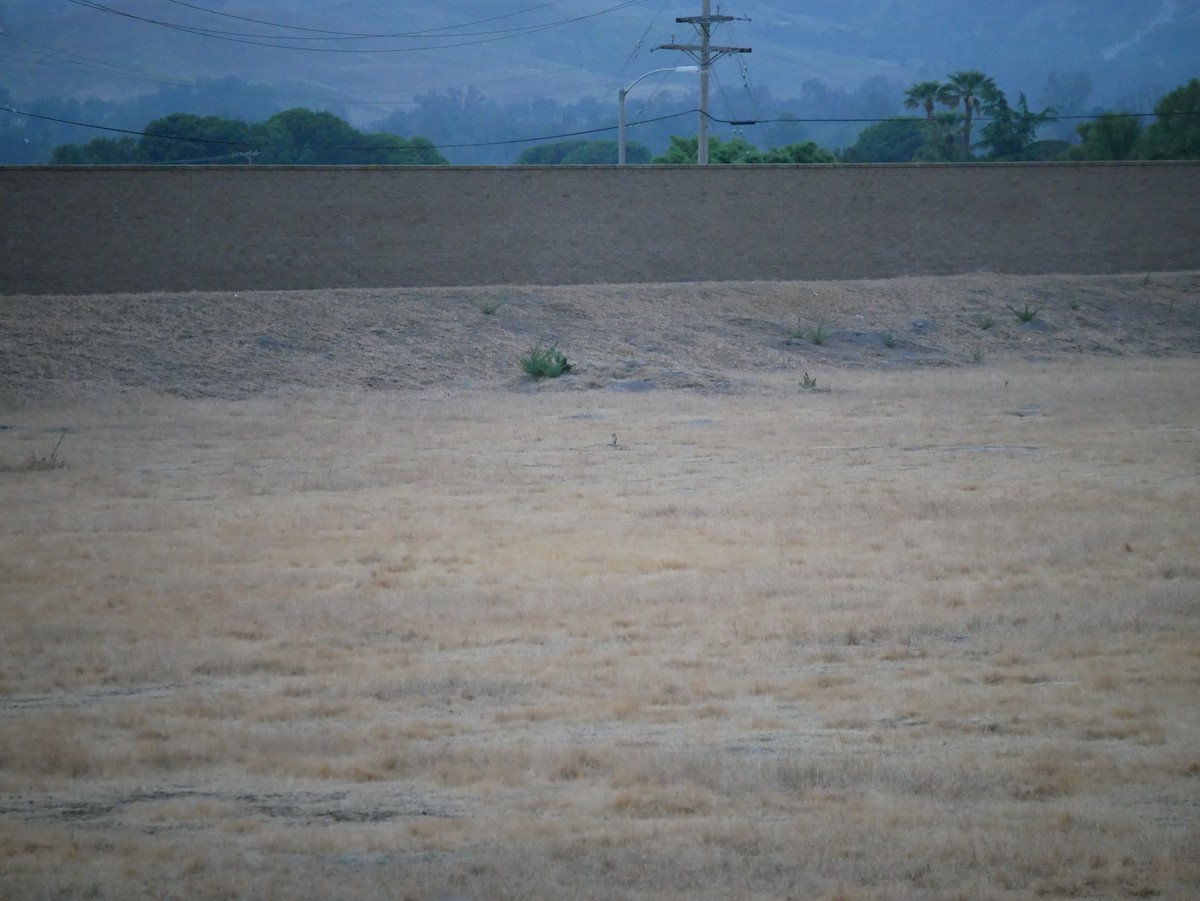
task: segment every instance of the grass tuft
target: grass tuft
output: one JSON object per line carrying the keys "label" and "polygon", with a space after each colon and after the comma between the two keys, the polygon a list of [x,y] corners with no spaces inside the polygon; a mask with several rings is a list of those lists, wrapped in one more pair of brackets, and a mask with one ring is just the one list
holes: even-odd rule
{"label": "grass tuft", "polygon": [[476,305],[478,310],[485,315],[493,315],[507,302],[507,298],[485,298],[478,301]]}
{"label": "grass tuft", "polygon": [[815,345],[819,346],[825,344],[831,335],[831,331],[827,329],[823,323],[819,324],[811,329],[806,329],[802,322],[798,322],[795,328],[790,331],[789,336],[791,339],[796,341],[805,340]]}
{"label": "grass tuft", "polygon": [[990,330],[995,324],[995,318],[989,314],[982,314],[976,318],[976,323],[981,330]]}
{"label": "grass tuft", "polygon": [[28,472],[51,471],[66,467],[66,462],[58,456],[58,452],[64,440],[68,430],[63,428],[58,440],[49,454],[40,456],[32,452],[29,457],[18,463],[0,463],[0,472]]}
{"label": "grass tuft", "polygon": [[1020,310],[1010,306],[1008,308],[1021,322],[1029,322],[1036,318],[1041,308],[1034,308],[1027,301]]}
{"label": "grass tuft", "polygon": [[520,358],[522,369],[528,374],[536,379],[558,377],[571,370],[572,366],[567,360],[563,353],[553,346],[548,347],[538,344],[533,347]]}

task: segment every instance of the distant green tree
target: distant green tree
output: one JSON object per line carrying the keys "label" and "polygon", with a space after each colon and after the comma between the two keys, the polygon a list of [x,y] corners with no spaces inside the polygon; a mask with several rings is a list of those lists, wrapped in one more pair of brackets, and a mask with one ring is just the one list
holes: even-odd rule
{"label": "distant green tree", "polygon": [[230,163],[242,158],[261,164],[445,165],[447,161],[432,143],[421,137],[406,138],[384,133],[362,133],[333,114],[298,108],[274,115],[266,121],[252,125],[237,120],[178,113],[148,123],[139,141],[96,139],[84,145],[61,145],[53,150],[50,161],[60,164],[148,163]]}
{"label": "distant green tree", "polygon": [[973,118],[984,98],[997,90],[994,80],[976,69],[952,73],[940,93],[938,101],[956,110],[961,104],[963,110],[961,140],[958,153],[962,159],[971,159],[971,135]]}
{"label": "distant green tree", "polygon": [[141,162],[138,142],[132,138],[113,139],[97,138],[82,145],[73,144],[61,145],[53,149],[50,160],[51,165],[96,165],[131,164]]}
{"label": "distant green tree", "polygon": [[800,142],[807,139],[808,126],[794,112],[782,111],[775,115],[776,120],[772,127],[772,133],[774,140],[790,143]]}
{"label": "distant green tree", "polygon": [[1026,148],[1024,159],[1030,161],[1059,161],[1068,160],[1072,145],[1067,141],[1055,139],[1035,141]]}
{"label": "distant green tree", "polygon": [[930,120],[925,121],[910,117],[893,117],[866,127],[859,134],[855,143],[843,151],[842,160],[849,163],[911,162],[925,143]]}
{"label": "distant green tree", "polygon": [[[588,141],[576,140],[539,145],[524,149],[515,161],[519,165],[612,165],[618,163],[619,149],[616,141]],[[638,142],[629,142],[626,146],[626,162],[632,164],[647,164],[651,158],[650,150]]]}
{"label": "distant green tree", "polygon": [[[709,139],[709,162],[716,164],[746,164],[763,162],[763,154],[755,147],[740,136],[736,136],[725,142],[715,137]],[[697,142],[692,140],[692,148],[698,146]]]}
{"label": "distant green tree", "polygon": [[[770,150],[764,153],[738,136],[724,142],[714,136],[708,138],[710,164],[737,164],[836,163],[836,156],[810,141],[799,142]],[[654,158],[652,162],[658,164],[696,164],[698,141],[696,137],[684,138],[671,136],[670,145],[665,153]]]}
{"label": "distant green tree", "polygon": [[1105,113],[1092,120],[1078,124],[1075,129],[1080,138],[1080,143],[1069,150],[1069,158],[1076,160],[1130,160],[1138,158],[1140,153],[1143,130],[1136,116],[1124,114]]}
{"label": "distant green tree", "polygon": [[[669,140],[669,146],[665,152],[653,158],[651,162],[655,164],[666,164],[673,165],[694,164],[698,162],[698,137],[683,138],[672,135]],[[709,137],[709,162],[720,162],[714,157],[714,152],[721,142],[715,137]]]}
{"label": "distant green tree", "polygon": [[992,85],[983,93],[981,108],[990,121],[980,130],[980,146],[988,149],[988,159],[1000,161],[1030,160],[1032,146],[1035,142],[1038,128],[1057,117],[1054,108],[1048,108],[1036,113],[1029,110],[1024,93],[1019,94],[1017,108],[1013,107],[1008,103],[1003,91]]}
{"label": "distant green tree", "polygon": [[144,133],[138,143],[138,153],[141,161],[154,163],[218,161],[226,161],[234,153],[248,151],[254,145],[250,126],[243,122],[214,116],[200,116],[184,113],[177,113],[151,122],[143,129]]}
{"label": "distant green tree", "polygon": [[570,152],[579,146],[588,143],[583,141],[563,141],[553,143],[536,145],[525,149],[519,154],[516,160],[517,165],[556,165],[561,164],[564,157]]}
{"label": "distant green tree", "polygon": [[446,165],[448,161],[429,140],[418,136],[407,139],[387,133],[363,133],[358,140],[358,158],[353,160],[354,164],[365,165]]}
{"label": "distant green tree", "polygon": [[935,106],[946,102],[946,88],[940,82],[927,80],[916,83],[905,92],[904,106],[909,109],[921,108],[925,111],[927,120],[932,120],[934,116]]}
{"label": "distant green tree", "polygon": [[947,162],[962,158],[959,147],[959,119],[953,112],[940,111],[935,114],[932,120],[922,123],[925,137],[923,143],[913,156],[914,161],[927,162]]}
{"label": "distant green tree", "polygon": [[762,154],[761,162],[769,164],[817,164],[837,162],[837,157],[829,151],[820,147],[814,141],[802,141],[771,149]]}
{"label": "distant green tree", "polygon": [[1148,127],[1145,137],[1145,155],[1151,159],[1200,159],[1200,79],[1191,79],[1188,83],[1164,95],[1155,106],[1156,121]]}
{"label": "distant green tree", "polygon": [[276,114],[254,128],[255,143],[263,154],[255,161],[263,164],[328,165],[354,163],[362,160],[362,135],[348,123],[331,113],[314,111],[304,108],[294,108]]}
{"label": "distant green tree", "polygon": [[254,126],[254,143],[262,152],[255,162],[265,164],[310,165],[381,164],[446,164],[446,160],[431,143],[420,137],[408,139],[384,133],[364,134],[340,118],[328,112],[317,112],[303,108],[295,108],[274,115],[264,122]]}
{"label": "distant green tree", "polygon": [[[404,150],[400,159],[396,160],[397,163],[427,165],[448,165],[449,161],[430,140],[421,136],[413,136],[407,139],[408,148]],[[413,161],[414,154],[417,158]]]}

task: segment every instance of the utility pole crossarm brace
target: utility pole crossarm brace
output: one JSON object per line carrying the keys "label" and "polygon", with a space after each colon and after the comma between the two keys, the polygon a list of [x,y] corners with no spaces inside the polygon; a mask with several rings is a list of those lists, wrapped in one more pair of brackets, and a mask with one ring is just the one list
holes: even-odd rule
{"label": "utility pole crossarm brace", "polygon": [[[752,48],[743,47],[715,46],[710,45],[707,49],[711,55],[710,61],[714,61],[719,56],[736,53],[752,53]],[[657,46],[653,49],[658,50],[662,49],[679,51],[691,53],[701,53],[705,48],[701,45],[665,44]]]}

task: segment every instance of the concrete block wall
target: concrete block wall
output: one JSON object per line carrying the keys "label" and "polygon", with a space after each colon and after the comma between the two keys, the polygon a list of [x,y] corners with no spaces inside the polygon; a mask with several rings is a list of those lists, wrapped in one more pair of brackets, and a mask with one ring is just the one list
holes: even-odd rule
{"label": "concrete block wall", "polygon": [[1200,162],[839,166],[709,167],[0,167],[0,294],[231,290],[492,284],[573,284],[654,281],[834,279],[979,271],[1100,273],[1200,268]]}

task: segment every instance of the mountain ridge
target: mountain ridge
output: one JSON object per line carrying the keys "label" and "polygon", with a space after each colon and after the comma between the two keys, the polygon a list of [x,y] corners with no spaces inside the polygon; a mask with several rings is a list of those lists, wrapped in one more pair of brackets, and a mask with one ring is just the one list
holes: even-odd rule
{"label": "mountain ridge", "polygon": [[[654,48],[694,37],[691,26],[674,20],[700,11],[696,0],[564,0],[533,5],[532,0],[454,1],[405,8],[380,0],[355,3],[222,0],[183,4],[158,0],[108,0],[120,16],[81,3],[10,0],[0,3],[0,83],[13,107],[52,97],[127,103],[157,92],[235,77],[242,84],[213,89],[252,94],[268,112],[297,106],[331,110],[360,127],[372,127],[436,94],[473,91],[499,106],[547,100],[566,105],[589,98],[615,122],[617,90],[651,70],[692,63],[685,54]],[[967,68],[986,71],[1012,96],[1025,92],[1034,107],[1054,105],[1067,115],[1118,108],[1147,113],[1159,96],[1199,73],[1193,48],[1200,45],[1200,0],[1009,0],[1005,2],[850,0],[834,5],[806,1],[746,0],[713,7],[737,18],[714,30],[714,41],[753,48],[715,61],[710,110],[720,119],[753,119],[769,97],[803,115],[836,116],[845,96],[857,90],[876,94],[843,115],[884,116],[899,113],[905,86]],[[657,91],[694,96],[694,82],[667,74],[643,81],[632,101],[648,104]],[[405,38],[369,38],[323,34],[316,29],[375,34],[407,34]],[[830,147],[846,141],[845,129],[815,137]],[[228,114],[238,98],[230,97],[227,109],[180,109],[186,112]]]}

